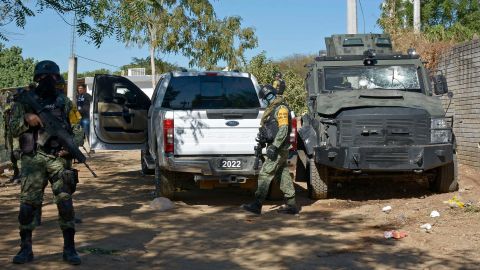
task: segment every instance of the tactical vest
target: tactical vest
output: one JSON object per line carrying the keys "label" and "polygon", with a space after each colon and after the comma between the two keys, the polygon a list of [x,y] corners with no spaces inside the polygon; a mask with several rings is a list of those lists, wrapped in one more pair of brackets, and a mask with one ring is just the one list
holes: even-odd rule
{"label": "tactical vest", "polygon": [[[292,130],[291,122],[292,123],[291,115],[291,111],[288,105],[284,102],[281,103],[277,104],[276,106],[270,115],[269,115],[264,123],[264,125],[260,127],[260,133],[264,137],[265,141],[269,144],[273,143],[277,134],[279,129],[277,121],[275,117],[277,110],[280,106],[286,106],[289,112],[288,115],[288,137],[291,132]],[[282,143],[284,144],[289,141],[289,140],[287,136],[286,142]]]}
{"label": "tactical vest", "polygon": [[[31,127],[19,137],[20,148],[24,154],[29,154],[34,152],[38,147],[47,154],[56,154],[60,150],[61,146],[55,137],[49,137],[43,128],[35,127]],[[50,97],[41,98],[35,95],[36,100],[44,110],[50,112],[61,124],[63,128],[72,133],[72,129],[67,116],[65,98],[63,94],[58,94]],[[25,93],[29,95],[34,93]]]}

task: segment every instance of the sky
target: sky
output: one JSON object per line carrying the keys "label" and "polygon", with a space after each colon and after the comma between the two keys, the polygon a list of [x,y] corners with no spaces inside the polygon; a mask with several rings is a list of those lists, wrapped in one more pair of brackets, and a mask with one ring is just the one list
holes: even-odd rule
{"label": "sky", "polygon": [[[242,26],[247,27],[254,27],[258,38],[258,47],[245,53],[247,60],[265,50],[268,58],[277,60],[295,54],[314,54],[325,47],[324,38],[334,34],[346,33],[346,0],[217,0],[212,2],[218,18],[236,15],[242,17]],[[58,63],[62,72],[66,71],[71,50],[70,43],[72,35],[72,29],[58,14],[52,11],[46,11],[28,20],[24,29],[18,28],[12,23],[1,30],[7,31],[10,41],[6,42],[6,47],[17,46],[23,48],[23,57],[32,57],[38,60],[52,60]],[[120,66],[130,63],[133,57],[142,58],[149,56],[148,47],[128,47],[113,38],[107,38],[102,45],[98,48],[84,37],[76,37],[75,52],[78,56],[78,71],[81,72],[104,68],[116,71]],[[358,32],[375,33],[382,32],[376,22],[380,15],[380,5],[383,0],[359,0],[364,13],[357,3]],[[188,68],[188,59],[180,55],[158,55],[160,59]],[[91,61],[84,58],[92,59],[101,62],[110,64],[111,66]],[[70,23],[71,17],[66,14],[65,19]]]}

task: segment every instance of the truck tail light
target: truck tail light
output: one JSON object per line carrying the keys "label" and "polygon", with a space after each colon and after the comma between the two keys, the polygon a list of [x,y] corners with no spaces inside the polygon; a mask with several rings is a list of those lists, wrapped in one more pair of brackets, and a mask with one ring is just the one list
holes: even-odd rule
{"label": "truck tail light", "polygon": [[294,118],[292,120],[292,126],[290,136],[290,143],[292,147],[291,150],[296,151],[297,149],[297,120],[298,119]]}
{"label": "truck tail light", "polygon": [[164,147],[165,153],[173,153],[174,151],[174,120],[172,119],[164,119],[163,122],[163,127],[164,143]]}

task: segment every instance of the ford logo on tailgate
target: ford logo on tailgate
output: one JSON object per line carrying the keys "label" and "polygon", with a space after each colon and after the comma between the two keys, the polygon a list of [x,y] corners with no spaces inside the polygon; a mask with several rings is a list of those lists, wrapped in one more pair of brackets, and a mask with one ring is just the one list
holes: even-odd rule
{"label": "ford logo on tailgate", "polygon": [[228,121],[227,120],[226,125],[231,127],[236,126],[240,125],[239,124],[239,122],[235,121]]}

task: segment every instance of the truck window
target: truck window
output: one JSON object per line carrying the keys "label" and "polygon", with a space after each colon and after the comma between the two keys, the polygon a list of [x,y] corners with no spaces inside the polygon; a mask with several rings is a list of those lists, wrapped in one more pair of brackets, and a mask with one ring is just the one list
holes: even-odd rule
{"label": "truck window", "polygon": [[184,110],[207,109],[244,109],[261,108],[256,91],[251,79],[242,77],[214,76],[205,76],[188,76],[172,77],[163,99],[162,106],[164,108]]}
{"label": "truck window", "polygon": [[325,67],[325,90],[330,91],[352,90],[365,89],[377,89],[398,90],[402,90],[414,92],[421,92],[421,85],[419,79],[419,73],[416,66],[412,65],[400,65],[396,66],[366,66],[344,67]]}

